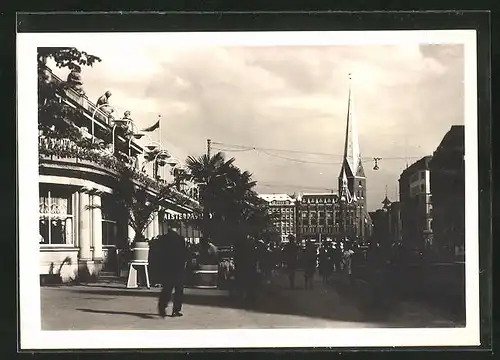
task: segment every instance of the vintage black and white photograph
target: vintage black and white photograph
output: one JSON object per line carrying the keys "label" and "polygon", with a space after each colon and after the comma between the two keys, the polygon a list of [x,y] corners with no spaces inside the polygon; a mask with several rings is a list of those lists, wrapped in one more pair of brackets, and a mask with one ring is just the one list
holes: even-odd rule
{"label": "vintage black and white photograph", "polygon": [[115,348],[148,347],[173,348],[323,346],[417,346],[474,345],[479,342],[477,174],[476,31],[448,31],[205,33],[126,33],[18,34],[18,83],[20,203],[23,219],[19,240],[21,343],[25,348]]}

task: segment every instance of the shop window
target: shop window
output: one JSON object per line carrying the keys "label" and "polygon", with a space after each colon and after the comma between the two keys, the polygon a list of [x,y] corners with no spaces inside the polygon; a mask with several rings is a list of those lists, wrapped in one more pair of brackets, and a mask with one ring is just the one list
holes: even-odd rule
{"label": "shop window", "polygon": [[105,246],[116,245],[117,241],[118,233],[118,221],[117,207],[110,195],[106,195],[102,197],[101,201],[102,223],[102,245]]}
{"label": "shop window", "polygon": [[39,243],[47,245],[73,245],[73,240],[74,223],[73,212],[72,193],[66,189],[48,189],[40,188],[39,217]]}

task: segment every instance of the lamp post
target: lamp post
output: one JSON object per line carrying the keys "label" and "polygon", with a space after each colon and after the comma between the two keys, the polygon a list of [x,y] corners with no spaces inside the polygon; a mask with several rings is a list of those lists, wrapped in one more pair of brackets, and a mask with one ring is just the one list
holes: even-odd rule
{"label": "lamp post", "polygon": [[167,161],[167,164],[171,166],[170,173],[171,171],[172,177],[173,175],[174,182],[178,191],[181,191],[181,185],[183,185],[183,181],[182,177],[180,178],[176,178],[176,170],[183,171],[185,171],[185,169],[182,165],[177,159],[173,158],[172,158]]}
{"label": "lamp post", "polygon": [[95,108],[92,115],[92,124],[91,128],[92,136],[92,143],[94,142],[94,138],[95,138],[94,134],[95,124],[95,118],[94,120],[95,115],[99,109],[105,106],[109,107],[110,108],[114,111],[116,111],[116,109],[110,105],[108,104],[102,104],[96,107]]}
{"label": "lamp post", "polygon": [[133,129],[133,133],[128,142],[128,155],[130,158],[131,154],[131,145],[132,139],[141,139],[145,134],[138,131],[134,132],[134,126],[137,131],[137,127],[134,122],[131,121],[130,124],[132,125]]}
{"label": "lamp post", "polygon": [[[146,153],[150,154],[151,153],[158,151],[161,151],[161,145],[157,142],[151,140],[149,136],[145,134],[150,140],[150,141],[147,145],[143,147],[143,154],[145,153],[144,149],[146,149]],[[141,171],[145,171],[145,167],[147,163],[151,162],[151,160],[149,160],[145,159],[145,160],[143,163]],[[153,169],[154,171],[154,166]]]}
{"label": "lamp post", "polygon": [[[162,149],[161,144],[155,141],[151,141],[144,147],[147,148],[149,152],[152,152],[158,149],[159,149],[160,152]],[[149,139],[149,136],[148,137]]]}
{"label": "lamp post", "polygon": [[153,178],[156,179],[157,177],[158,168],[160,160],[162,163],[161,167],[162,166],[165,165],[165,160],[171,157],[171,155],[166,150],[160,149],[160,150],[156,155],[153,160],[154,172],[153,173]]}
{"label": "lamp post", "polygon": [[347,217],[345,204],[346,198],[345,200],[345,195],[342,195],[340,199],[340,230],[341,238],[342,240],[345,236],[346,230],[346,215]]}

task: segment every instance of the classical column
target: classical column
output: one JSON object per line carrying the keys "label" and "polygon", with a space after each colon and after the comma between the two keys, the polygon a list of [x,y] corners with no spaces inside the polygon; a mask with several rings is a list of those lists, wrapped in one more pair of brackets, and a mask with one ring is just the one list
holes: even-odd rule
{"label": "classical column", "polygon": [[92,230],[93,254],[93,260],[102,260],[103,256],[102,243],[102,212],[100,207],[101,205],[101,199],[100,195],[91,195],[92,205]]}
{"label": "classical column", "polygon": [[130,243],[134,240],[135,234],[135,232],[133,228],[129,225],[128,226],[128,242]]}
{"label": "classical column", "polygon": [[79,204],[79,260],[91,260],[91,256],[90,243],[91,239],[90,224],[90,218],[91,212],[88,208],[90,202],[90,198],[88,193],[82,192],[79,195],[80,199]]}
{"label": "classical column", "polygon": [[152,240],[151,239],[154,235],[153,224],[154,220],[151,220],[151,221],[146,228],[146,233],[145,235],[148,240]]}
{"label": "classical column", "polygon": [[155,213],[154,216],[152,223],[153,227],[153,236],[157,236],[160,235],[159,222],[158,213]]}

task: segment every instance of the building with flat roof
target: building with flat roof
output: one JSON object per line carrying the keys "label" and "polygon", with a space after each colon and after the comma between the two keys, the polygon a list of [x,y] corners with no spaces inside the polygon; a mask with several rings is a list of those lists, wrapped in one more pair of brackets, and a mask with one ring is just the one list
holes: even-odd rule
{"label": "building with flat roof", "polygon": [[287,194],[259,194],[259,197],[267,202],[269,211],[274,215],[273,227],[279,235],[281,242],[287,242],[290,235],[296,237],[297,233],[296,228],[296,199]]}
{"label": "building with flat roof", "polygon": [[430,174],[430,181],[432,188],[433,210],[433,225],[435,245],[438,249],[446,252],[453,253],[457,256],[464,256],[465,248],[465,148],[464,144],[465,140],[465,129],[463,125],[455,125],[450,128],[433,154],[432,160],[429,164]]}

